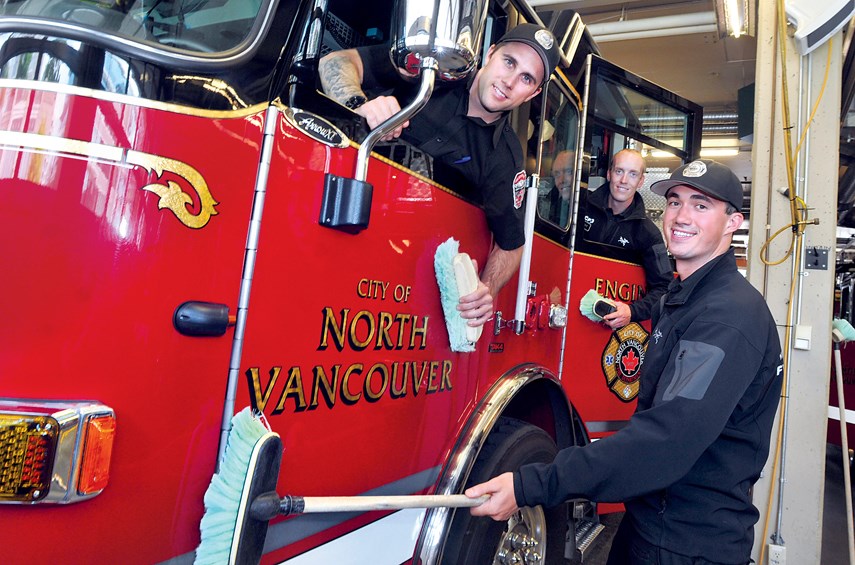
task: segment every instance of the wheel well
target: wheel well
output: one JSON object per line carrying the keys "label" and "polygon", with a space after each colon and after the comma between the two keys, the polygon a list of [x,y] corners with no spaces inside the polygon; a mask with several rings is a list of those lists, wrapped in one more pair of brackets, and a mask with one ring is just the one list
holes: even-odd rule
{"label": "wheel well", "polygon": [[590,443],[587,433],[578,413],[566,397],[558,382],[550,378],[542,378],[533,381],[520,390],[507,406],[502,415],[521,420],[541,428],[551,436],[559,448]]}

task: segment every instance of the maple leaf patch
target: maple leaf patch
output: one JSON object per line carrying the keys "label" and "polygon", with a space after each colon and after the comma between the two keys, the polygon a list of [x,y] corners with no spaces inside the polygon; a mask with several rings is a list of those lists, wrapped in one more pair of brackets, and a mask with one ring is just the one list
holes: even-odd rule
{"label": "maple leaf patch", "polygon": [[610,338],[603,352],[601,365],[608,386],[613,393],[624,402],[630,402],[636,397],[639,391],[641,368],[643,364],[649,333],[641,326],[634,322],[612,333]]}

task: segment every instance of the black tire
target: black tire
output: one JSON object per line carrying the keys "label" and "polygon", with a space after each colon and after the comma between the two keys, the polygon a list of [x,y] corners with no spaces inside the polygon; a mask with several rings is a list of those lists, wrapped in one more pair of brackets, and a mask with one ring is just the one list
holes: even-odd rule
{"label": "black tire", "polygon": [[[512,563],[528,565],[549,565],[565,563],[563,556],[567,526],[566,504],[548,510],[541,507],[524,508],[507,522],[497,522],[487,517],[473,517],[467,509],[458,509],[455,513],[445,544],[441,561],[442,565],[478,565]],[[500,418],[482,450],[466,483],[466,487],[481,483],[504,472],[513,471],[523,464],[538,462],[551,462],[558,450],[552,438],[540,428],[511,418]],[[518,542],[520,534],[537,543],[527,553],[528,560],[513,561],[513,557],[522,558],[525,552]]]}

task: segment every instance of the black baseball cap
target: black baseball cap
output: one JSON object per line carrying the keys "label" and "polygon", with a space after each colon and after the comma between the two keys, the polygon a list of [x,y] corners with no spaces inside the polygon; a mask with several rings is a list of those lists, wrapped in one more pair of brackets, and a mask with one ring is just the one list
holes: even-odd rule
{"label": "black baseball cap", "polygon": [[742,184],[729,167],[715,161],[706,159],[693,161],[674,170],[668,179],[657,181],[652,184],[650,188],[654,193],[665,196],[670,188],[680,185],[688,185],[712,197],[733,205],[739,212],[743,208],[743,193]]}
{"label": "black baseball cap", "polygon": [[560,58],[560,54],[557,43],[553,34],[541,25],[529,23],[524,23],[514,27],[503,36],[496,44],[497,46],[507,42],[518,42],[523,43],[531,47],[537,52],[541,59],[544,67],[544,75],[543,82],[547,82],[558,63]]}

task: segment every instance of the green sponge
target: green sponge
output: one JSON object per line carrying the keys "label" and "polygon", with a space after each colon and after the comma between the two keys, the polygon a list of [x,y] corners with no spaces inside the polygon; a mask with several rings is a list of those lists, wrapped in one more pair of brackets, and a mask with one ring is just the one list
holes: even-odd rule
{"label": "green sponge", "polygon": [[585,294],[580,302],[580,312],[589,319],[596,322],[602,322],[604,316],[616,311],[614,302],[598,294],[595,290],[591,289]]}

